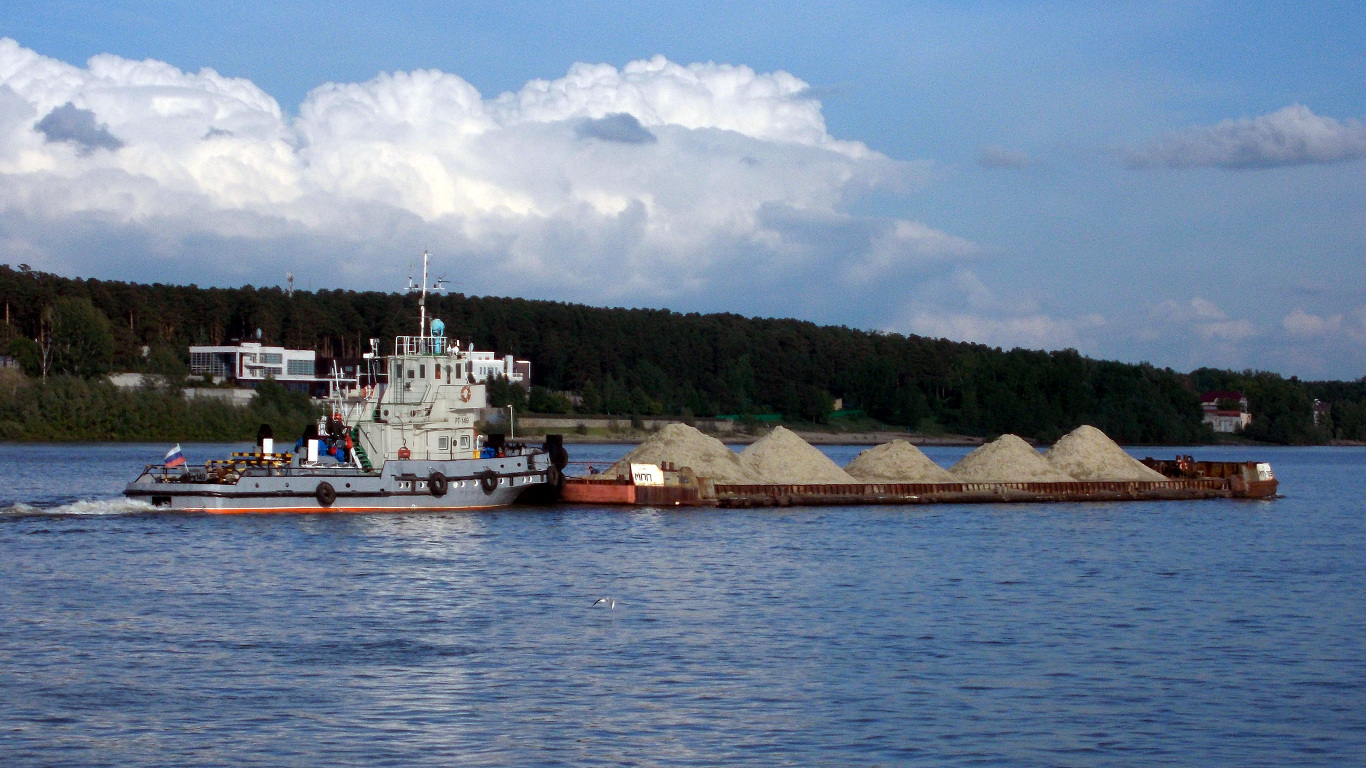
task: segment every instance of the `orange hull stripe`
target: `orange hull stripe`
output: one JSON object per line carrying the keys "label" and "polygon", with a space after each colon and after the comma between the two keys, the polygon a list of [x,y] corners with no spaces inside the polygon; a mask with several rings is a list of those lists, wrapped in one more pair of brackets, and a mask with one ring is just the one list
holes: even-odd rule
{"label": "orange hull stripe", "polygon": [[427,512],[458,511],[492,509],[508,505],[488,505],[484,506],[436,507],[332,507],[328,508],[314,507],[237,508],[188,508],[167,510],[174,512],[192,512],[214,514],[260,514],[283,513],[304,513],[313,514],[324,513]]}

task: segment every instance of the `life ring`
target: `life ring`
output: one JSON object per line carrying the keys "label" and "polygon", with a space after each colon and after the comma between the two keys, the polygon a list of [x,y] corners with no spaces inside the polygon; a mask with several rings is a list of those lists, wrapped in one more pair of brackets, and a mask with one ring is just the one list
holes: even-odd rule
{"label": "life ring", "polygon": [[466,385],[461,388],[459,395],[459,399],[463,402],[468,403],[472,397],[472,391],[470,386]]}
{"label": "life ring", "polygon": [[491,470],[487,470],[480,474],[480,482],[481,488],[486,495],[492,494],[499,484],[499,479],[496,473]]}
{"label": "life ring", "polygon": [[337,496],[335,488],[328,482],[324,481],[319,483],[315,491],[315,496],[320,505],[324,507],[330,507],[335,501]]}
{"label": "life ring", "polygon": [[439,498],[445,496],[448,490],[448,480],[440,471],[433,471],[428,479],[428,487],[433,497]]}

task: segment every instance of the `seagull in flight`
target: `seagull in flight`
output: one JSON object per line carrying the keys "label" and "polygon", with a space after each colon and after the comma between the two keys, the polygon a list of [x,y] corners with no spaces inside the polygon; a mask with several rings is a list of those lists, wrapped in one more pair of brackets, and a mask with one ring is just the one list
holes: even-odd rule
{"label": "seagull in flight", "polygon": [[610,610],[614,610],[618,602],[613,598],[607,597],[603,597],[596,600],[592,605],[595,607],[600,604],[606,605]]}

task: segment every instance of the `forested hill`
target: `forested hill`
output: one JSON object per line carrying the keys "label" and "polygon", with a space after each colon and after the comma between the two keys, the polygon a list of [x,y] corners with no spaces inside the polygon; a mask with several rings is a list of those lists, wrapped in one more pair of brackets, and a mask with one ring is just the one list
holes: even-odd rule
{"label": "forested hill", "polygon": [[[429,298],[430,315],[444,319],[450,336],[533,361],[533,383],[550,391],[573,391],[583,396],[586,413],[697,415],[778,413],[814,422],[829,419],[834,398],[885,423],[982,435],[1011,432],[1048,441],[1085,422],[1127,443],[1190,443],[1209,438],[1200,421],[1199,390],[1216,388],[1247,390],[1255,418],[1251,436],[1282,442],[1317,442],[1336,436],[1362,439],[1366,383],[1304,383],[1270,374],[1201,370],[1187,375],[1167,369],[1084,358],[1074,351],[1037,352],[825,326],[793,320],[752,319],[732,314],[684,314],[661,310],[608,309],[545,301],[453,295]],[[357,357],[378,337],[386,351],[395,336],[415,332],[416,298],[410,295],[349,291],[285,292],[278,288],[205,288],[72,279],[0,264],[0,296],[6,316],[0,341],[31,368],[39,336],[61,340],[51,358],[52,372],[92,377],[106,370],[184,371],[190,343],[223,343],[261,331],[264,342],[314,349],[322,356]],[[1331,394],[1334,406],[1331,423],[1313,426],[1312,400]],[[564,407],[564,398],[540,397],[545,409]]]}

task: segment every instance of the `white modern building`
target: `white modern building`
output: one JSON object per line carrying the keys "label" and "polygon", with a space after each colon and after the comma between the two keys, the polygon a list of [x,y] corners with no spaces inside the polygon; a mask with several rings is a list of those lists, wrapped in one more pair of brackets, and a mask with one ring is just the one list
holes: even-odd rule
{"label": "white modern building", "polygon": [[249,385],[262,382],[269,376],[282,383],[310,384],[326,380],[316,375],[316,353],[311,350],[299,350],[264,345],[258,342],[245,341],[233,346],[190,346],[190,370],[192,374],[209,375]]}
{"label": "white modern building", "polygon": [[513,383],[530,384],[530,361],[516,360],[513,355],[499,356],[492,352],[485,352],[470,350],[466,353],[472,370],[471,374],[476,382],[483,382],[491,375],[495,377],[504,377]]}
{"label": "white modern building", "polygon": [[[270,377],[283,384],[298,389],[332,383],[331,370],[318,370],[318,360],[315,351],[272,346],[253,341],[244,341],[234,345],[190,347],[190,370],[192,374],[205,375],[233,382],[239,386],[252,387]],[[513,355],[499,356],[492,352],[468,350],[463,355],[465,369],[452,372],[460,378],[468,377],[474,383],[484,382],[490,377],[504,377],[514,383],[529,385],[531,376],[530,361],[515,359]],[[353,362],[337,366],[343,385],[355,385],[360,379],[360,370]]]}

